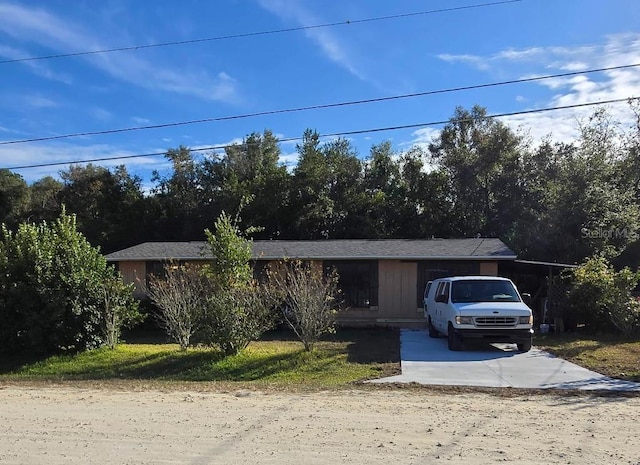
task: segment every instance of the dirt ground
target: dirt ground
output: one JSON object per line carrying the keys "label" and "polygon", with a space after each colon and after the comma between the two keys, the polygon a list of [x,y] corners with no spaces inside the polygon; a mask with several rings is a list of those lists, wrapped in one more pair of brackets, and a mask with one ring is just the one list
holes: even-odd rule
{"label": "dirt ground", "polygon": [[73,387],[27,387],[9,385],[0,387],[0,464],[307,464],[390,464],[460,463],[489,464],[504,462],[527,464],[555,463],[570,464],[640,464],[640,398],[539,395],[502,397],[485,393],[448,394],[405,389],[393,390],[362,390],[310,393],[292,393],[164,391],[134,391]]}

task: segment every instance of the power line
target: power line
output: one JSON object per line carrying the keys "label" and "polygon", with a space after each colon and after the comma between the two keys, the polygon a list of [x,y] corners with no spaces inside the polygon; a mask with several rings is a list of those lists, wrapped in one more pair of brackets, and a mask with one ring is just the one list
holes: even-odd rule
{"label": "power line", "polygon": [[505,0],[493,2],[416,12],[360,19],[289,28],[275,30],[259,31],[221,36],[194,39],[151,44],[136,45],[116,48],[68,53],[34,57],[26,57],[14,59],[2,60],[0,64],[5,64],[30,61],[63,58],[108,53],[126,51],[134,51],[151,48],[171,46],[176,46],[199,43],[268,35],[307,30],[374,22],[448,12],[520,2],[525,0]]}
{"label": "power line", "polygon": [[424,96],[495,87],[513,84],[524,83],[601,72],[639,67],[640,63],[571,72],[526,78],[481,84],[398,95],[392,96],[307,106],[293,108],[270,110],[246,114],[233,115],[151,125],[112,129],[99,131],[91,131],[59,135],[16,140],[0,141],[0,146],[5,145],[47,141],[78,137],[94,136],[173,127],[250,118],[256,117],[323,109],[357,105],[419,97]]}
{"label": "power line", "polygon": [[[543,108],[513,112],[498,113],[477,118],[465,118],[453,119],[384,127],[329,133],[319,135],[320,138],[349,136],[370,133],[398,130],[441,125],[450,123],[469,122],[479,119],[496,118],[523,115],[527,115],[553,111],[587,107],[591,106],[627,102],[640,99],[640,97],[630,97],[628,98],[614,99],[602,101]],[[16,170],[76,164],[131,159],[166,155],[166,151],[163,152],[95,158],[81,160],[35,164],[0,168],[1,169]],[[235,144],[221,145],[190,149],[191,152],[196,152],[222,150]],[[292,137],[288,138],[278,139],[278,143],[300,141],[303,137]]]}

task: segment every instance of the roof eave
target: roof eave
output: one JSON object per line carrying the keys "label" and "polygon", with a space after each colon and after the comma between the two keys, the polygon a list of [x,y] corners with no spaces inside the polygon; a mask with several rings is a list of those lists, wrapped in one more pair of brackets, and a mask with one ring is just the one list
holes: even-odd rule
{"label": "roof eave", "polygon": [[[518,257],[515,255],[506,255],[504,256],[329,256],[308,256],[286,257],[290,259],[319,260],[514,260]],[[285,257],[280,256],[262,256],[258,257],[254,257],[253,260],[280,260]]]}
{"label": "roof eave", "polygon": [[[252,260],[281,260],[286,258],[294,260],[444,260],[485,260],[489,261],[498,260],[514,260],[518,257],[514,255],[486,256],[329,256],[298,256],[294,257],[272,256],[263,256],[252,257]],[[108,262],[145,261],[195,260],[202,261],[212,260],[212,257],[195,256],[195,257],[132,257],[106,257]]]}
{"label": "roof eave", "polygon": [[211,260],[214,258],[210,257],[195,256],[191,257],[144,257],[110,257],[106,257],[107,262],[119,262],[142,261],[160,261],[183,260],[189,260],[193,261],[197,260],[202,261]]}

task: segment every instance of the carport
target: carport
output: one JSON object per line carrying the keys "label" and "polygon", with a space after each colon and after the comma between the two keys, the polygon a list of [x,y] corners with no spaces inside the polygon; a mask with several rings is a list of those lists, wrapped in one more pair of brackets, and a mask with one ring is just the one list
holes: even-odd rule
{"label": "carport", "polygon": [[401,341],[401,375],[369,381],[373,383],[417,383],[427,385],[436,385],[546,389],[608,390],[615,391],[640,391],[640,384],[611,378],[589,370],[535,348],[528,352],[521,354],[513,344],[482,344],[467,346],[464,351],[449,352],[445,338],[429,338],[426,330],[402,330],[400,335]]}

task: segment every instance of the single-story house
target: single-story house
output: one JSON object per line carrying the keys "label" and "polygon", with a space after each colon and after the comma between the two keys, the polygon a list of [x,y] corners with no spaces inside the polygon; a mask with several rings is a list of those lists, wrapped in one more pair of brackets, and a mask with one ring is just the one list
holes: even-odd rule
{"label": "single-story house", "polygon": [[[423,323],[422,299],[426,283],[434,278],[456,275],[498,275],[500,263],[516,261],[516,254],[499,239],[491,238],[471,238],[467,239],[423,239],[416,240],[393,239],[367,240],[282,240],[252,241],[254,269],[260,270],[270,262],[288,259],[320,262],[327,269],[335,268],[340,276],[340,286],[349,308],[338,317],[342,324],[377,325],[407,325]],[[116,264],[126,282],[136,282],[138,297],[144,296],[140,280],[154,274],[162,273],[163,265],[169,261],[184,262],[210,261],[212,257],[206,242],[147,242],[106,255],[108,262]]]}

